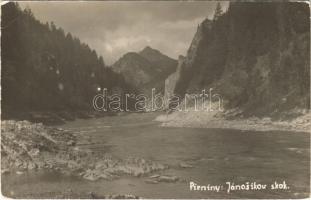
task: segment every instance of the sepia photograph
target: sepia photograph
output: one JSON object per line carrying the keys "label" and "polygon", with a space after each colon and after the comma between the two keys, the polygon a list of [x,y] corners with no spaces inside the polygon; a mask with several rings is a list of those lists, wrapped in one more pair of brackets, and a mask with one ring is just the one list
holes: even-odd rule
{"label": "sepia photograph", "polygon": [[1,1],[1,199],[310,199],[310,136],[311,132],[310,87],[310,2],[286,0],[178,1]]}

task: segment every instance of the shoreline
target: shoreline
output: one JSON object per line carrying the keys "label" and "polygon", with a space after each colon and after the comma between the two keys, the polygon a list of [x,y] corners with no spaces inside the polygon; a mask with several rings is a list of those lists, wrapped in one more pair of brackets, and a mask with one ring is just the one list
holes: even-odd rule
{"label": "shoreline", "polygon": [[114,112],[99,112],[91,110],[83,110],[71,111],[65,110],[63,111],[20,111],[22,112],[15,111],[5,115],[6,116],[2,116],[2,121],[11,121],[9,120],[18,121],[28,121],[32,123],[42,123],[43,125],[50,126],[61,125],[66,123],[72,121],[79,119],[88,119],[105,117],[110,116],[115,116],[118,114]]}
{"label": "shoreline", "polygon": [[216,111],[209,112],[199,111],[190,111],[186,112],[174,112],[170,114],[163,114],[158,116],[154,121],[161,122],[160,127],[193,128],[200,128],[223,129],[232,129],[244,131],[257,131],[261,132],[270,131],[282,131],[299,132],[310,133],[311,127],[311,113],[309,112],[302,114],[294,119],[288,120],[273,120],[269,117],[260,118],[256,117],[244,118],[240,118],[234,117],[234,119],[228,119],[229,115],[225,113],[221,113]]}
{"label": "shoreline", "polygon": [[[213,146],[215,144],[213,140],[209,140],[210,136],[205,133],[210,132],[192,129],[192,136],[196,137],[196,133],[200,133],[199,138],[189,143],[190,151],[188,155],[184,157],[178,157],[181,151],[176,148],[173,155],[177,162],[169,162],[159,159],[153,154],[151,156],[131,154],[119,158],[117,153],[112,156],[108,149],[100,152],[92,151],[80,147],[79,142],[86,141],[88,137],[78,137],[81,135],[73,129],[67,129],[63,127],[47,127],[41,124],[36,124],[25,121],[2,121],[2,145],[3,149],[2,164],[2,175],[7,176],[17,176],[16,180],[23,176],[28,176],[26,171],[36,171],[47,170],[53,173],[55,172],[76,177],[88,184],[94,181],[103,181],[112,182],[115,180],[130,177],[139,179],[143,185],[152,184],[157,184],[161,187],[165,184],[182,183],[186,180],[190,180],[188,175],[183,172],[179,173],[179,170],[198,170],[213,158],[218,163],[228,164],[235,155],[231,155],[225,156],[221,153],[214,156],[206,156],[199,154],[192,154],[197,151],[190,146],[197,145],[200,140],[199,148],[206,145],[206,141],[213,145],[210,145],[211,155],[216,152]],[[118,192],[112,191],[102,191],[89,187],[87,193],[82,194],[76,193],[74,188],[80,188],[77,185],[68,191],[58,187],[49,193],[47,188],[44,192],[39,193],[35,190],[24,192],[25,187],[18,186],[15,190],[20,192],[13,194],[10,193],[10,187],[6,189],[4,195],[11,198],[23,198],[26,196],[33,198],[45,196],[47,198],[71,198],[75,197],[96,198],[135,198],[148,195],[137,192],[129,192],[123,191]],[[286,147],[290,156],[295,152],[299,155],[305,155],[307,152],[299,147],[290,145],[283,146],[283,142],[281,147]],[[284,139],[291,142],[291,135],[295,138],[308,138],[306,134],[285,134]],[[178,134],[173,134],[167,144],[175,143],[175,145],[180,146]],[[154,113],[149,117],[145,115],[135,116],[151,122],[159,113]],[[186,130],[175,129],[179,133],[186,133],[182,143],[189,140]],[[245,158],[244,162],[249,162],[249,159],[258,156],[250,154]],[[166,130],[159,128],[154,133],[159,133]],[[240,138],[244,138],[244,133],[235,135]],[[149,134],[153,140],[155,134],[151,131]],[[136,149],[136,140],[128,143],[131,143]],[[160,134],[153,142],[164,137]],[[264,138],[268,135],[261,135],[258,133],[259,138]],[[242,143],[231,146],[239,148]],[[269,145],[275,146],[270,139]],[[200,136],[204,136],[207,140],[202,140]],[[246,137],[252,137],[250,132]],[[135,137],[140,138],[139,132]],[[228,143],[232,142],[223,137]],[[214,135],[218,132],[210,131]],[[115,143],[123,146],[123,142],[119,143]],[[167,133],[172,132],[166,128]],[[255,162],[262,162],[260,159]],[[273,166],[278,165],[277,161]],[[146,145],[143,149],[150,146]],[[261,155],[270,155],[265,153]],[[85,126],[89,127],[90,123]],[[154,125],[152,128],[157,129]],[[221,136],[229,136],[227,134]],[[127,116],[131,118],[134,116]]]}
{"label": "shoreline", "polygon": [[113,156],[108,152],[101,154],[90,150],[80,149],[79,143],[81,139],[76,133],[60,128],[44,126],[42,123],[33,123],[26,121],[18,121],[9,120],[5,121],[1,121],[1,147],[2,151],[1,164],[1,174],[28,170],[51,169],[63,173],[81,177],[87,180],[94,181],[101,179],[112,180],[123,175],[127,175],[137,177],[151,174],[155,172],[167,169],[166,165],[139,157],[129,157],[125,159],[120,159]]}

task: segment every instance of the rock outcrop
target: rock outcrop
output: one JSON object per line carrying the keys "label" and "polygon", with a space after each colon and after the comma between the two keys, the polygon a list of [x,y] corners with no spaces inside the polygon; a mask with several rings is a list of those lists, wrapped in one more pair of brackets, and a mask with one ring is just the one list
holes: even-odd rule
{"label": "rock outcrop", "polygon": [[199,72],[201,65],[200,66],[200,61],[202,53],[204,50],[204,46],[207,42],[205,41],[208,37],[211,27],[211,22],[209,19],[205,19],[202,23],[198,25],[197,32],[196,32],[192,41],[182,64],[179,77],[177,81],[174,89],[174,93],[183,96],[188,89],[189,85],[193,78],[192,77]]}
{"label": "rock outcrop", "polygon": [[51,168],[56,168],[70,164],[68,159],[73,157],[75,153],[74,151],[70,151],[71,147],[75,145],[76,137],[71,133],[61,129],[44,127],[41,123],[34,124],[27,121],[22,121],[18,122],[11,120],[9,121],[1,121],[1,167],[2,171],[6,171],[7,169],[14,170],[36,169]]}
{"label": "rock outcrop", "polygon": [[[277,116],[284,111],[288,111],[295,108],[304,109],[310,109],[310,27],[309,23],[310,12],[308,4],[295,2],[280,2],[276,3],[262,2],[238,2],[231,2],[227,11],[212,21],[207,19],[200,24],[188,51],[183,65],[181,74],[174,89],[175,93],[181,96],[186,92],[191,93],[205,89],[214,88],[214,92],[221,95],[227,109],[238,108],[242,111],[243,116],[250,116],[255,115],[259,116],[270,115]],[[171,91],[172,87],[167,89]]]}
{"label": "rock outcrop", "polygon": [[165,88],[164,97],[166,100],[166,102],[169,101],[170,97],[174,94],[175,94],[175,90],[177,82],[180,79],[181,73],[183,70],[184,63],[185,61],[185,57],[181,55],[180,55],[178,59],[178,65],[176,71],[177,72],[172,73],[165,81]]}

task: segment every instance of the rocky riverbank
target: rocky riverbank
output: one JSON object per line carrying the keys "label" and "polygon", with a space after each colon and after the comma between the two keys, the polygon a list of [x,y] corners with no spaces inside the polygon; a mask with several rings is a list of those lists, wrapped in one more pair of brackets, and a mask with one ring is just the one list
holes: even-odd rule
{"label": "rocky riverbank", "polygon": [[5,120],[9,120],[13,119],[19,121],[27,120],[28,121],[35,123],[42,123],[45,125],[60,125],[65,123],[69,121],[72,121],[76,119],[85,119],[101,117],[110,116],[116,115],[118,113],[112,112],[100,112],[87,110],[73,111],[67,111],[63,110],[65,111],[33,111],[29,112],[23,111],[25,112],[19,111],[13,111],[9,113],[2,113],[2,119]]}
{"label": "rocky riverbank", "polygon": [[170,114],[164,114],[159,116],[154,120],[162,122],[161,126],[168,127],[181,127],[204,128],[214,128],[235,129],[242,130],[265,131],[282,131],[305,132],[310,132],[311,128],[311,115],[310,111],[304,110],[298,110],[292,111],[283,115],[297,115],[295,117],[284,119],[273,120],[272,118],[268,117],[261,118],[257,117],[250,117],[246,118],[242,117],[237,117],[237,111],[233,111],[221,112],[216,109],[213,111],[196,111],[192,110],[188,111],[174,112]]}
{"label": "rocky riverbank", "polygon": [[26,170],[33,170],[46,169],[59,171],[64,173],[82,177],[85,179],[93,181],[100,179],[112,179],[117,178],[123,175],[136,176],[143,176],[156,171],[167,169],[165,165],[140,158],[133,157],[123,160],[111,157],[107,154],[100,154],[95,152],[84,150],[80,150],[77,144],[78,139],[74,133],[59,128],[47,127],[40,123],[33,123],[26,121],[1,121],[1,173],[22,173]]}

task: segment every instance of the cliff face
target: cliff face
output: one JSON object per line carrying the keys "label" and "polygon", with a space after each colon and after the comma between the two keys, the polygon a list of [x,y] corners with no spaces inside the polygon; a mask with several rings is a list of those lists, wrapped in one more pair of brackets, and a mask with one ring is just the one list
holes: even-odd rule
{"label": "cliff face", "polygon": [[177,67],[176,72],[172,73],[165,81],[165,86],[164,97],[165,99],[169,99],[175,92],[174,91],[176,87],[177,81],[180,80],[181,74],[181,73],[184,69],[183,70],[185,59],[185,57],[183,56],[179,56],[178,60],[178,64]]}
{"label": "cliff face", "polygon": [[310,82],[310,53],[309,44],[310,36],[309,17],[310,17],[308,4],[302,3],[282,3],[236,2],[230,4],[227,12],[213,21],[206,20],[200,25],[186,56],[182,72],[174,90],[178,94],[212,88],[224,99],[227,108],[239,108],[247,115],[261,115],[272,114],[296,108],[310,108]]}
{"label": "cliff face", "polygon": [[183,61],[180,65],[179,70],[180,68],[180,73],[179,77],[176,81],[174,92],[175,93],[181,95],[182,97],[187,90],[191,81],[192,81],[193,77],[199,74],[200,72],[201,65],[200,63],[202,59],[201,58],[205,56],[201,54],[204,53],[204,49],[206,41],[205,41],[210,33],[211,25],[211,21],[207,19],[206,19],[199,25],[189,48],[187,52],[187,54],[185,58],[183,58]]}
{"label": "cliff face", "polygon": [[112,67],[114,71],[124,75],[126,82],[130,83],[135,87],[142,92],[148,92],[147,94],[151,93],[151,89],[155,88],[157,92],[164,92],[164,82],[167,77],[176,70],[177,61],[163,54],[157,50],[147,47],[138,53],[134,52],[127,53],[116,62]]}

